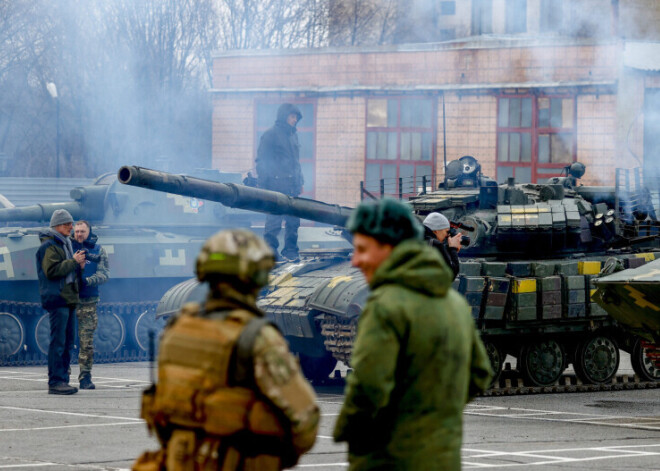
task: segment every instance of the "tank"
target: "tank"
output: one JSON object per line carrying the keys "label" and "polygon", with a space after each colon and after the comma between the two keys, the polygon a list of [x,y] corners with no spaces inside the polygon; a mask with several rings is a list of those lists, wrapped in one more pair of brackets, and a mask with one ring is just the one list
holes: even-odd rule
{"label": "tank", "polygon": [[[45,363],[49,341],[49,323],[47,313],[41,308],[35,264],[35,254],[40,244],[39,233],[47,226],[54,209],[66,208],[76,220],[85,219],[91,222],[99,242],[108,252],[111,275],[109,281],[100,287],[99,322],[95,337],[95,361],[135,360],[147,358],[149,329],[158,328],[163,321],[155,318],[157,302],[171,286],[193,276],[193,262],[205,238],[222,226],[251,226],[259,217],[254,213],[231,209],[220,204],[177,195],[166,195],[119,184],[113,174],[100,177],[91,186],[72,188],[70,202],[45,204],[22,207],[7,207],[0,209],[0,222],[9,225],[0,229],[0,365]],[[224,174],[217,172],[204,175],[219,180],[240,182],[241,174]]]}
{"label": "tank", "polygon": [[655,260],[636,268],[623,269],[623,265],[619,259],[613,258],[608,260],[603,271],[603,276],[595,282],[597,289],[593,299],[612,316],[629,335],[628,342],[632,345],[633,359],[632,365],[636,373],[643,378],[656,381],[660,380],[660,260]]}
{"label": "tank", "polygon": [[[453,286],[466,297],[496,373],[501,373],[506,355],[517,357],[517,369],[527,385],[544,387],[556,384],[570,363],[583,384],[611,383],[619,364],[619,348],[633,352],[631,338],[591,297],[603,263],[608,256],[617,255],[630,266],[654,259],[658,252],[658,224],[646,193],[625,187],[592,187],[578,185],[586,167],[577,163],[566,168],[563,176],[551,179],[545,184],[516,184],[512,179],[502,185],[481,174],[479,162],[468,156],[449,163],[442,188],[410,198],[411,210],[421,218],[433,211],[443,212],[452,222],[452,226],[469,238],[468,246],[461,250],[461,271]],[[258,302],[269,318],[279,325],[294,350],[298,352],[306,375],[311,379],[326,378],[338,360],[350,365],[350,355],[358,318],[368,296],[368,288],[361,274],[350,265],[350,249],[301,252],[301,262],[280,265],[273,271],[270,285]],[[229,206],[269,213],[290,214],[343,227],[352,209],[237,185],[220,184],[134,167],[123,167],[119,172],[120,182],[167,192],[213,200]],[[185,299],[200,298],[204,290],[191,281],[168,292],[157,308],[164,316],[176,311]]]}

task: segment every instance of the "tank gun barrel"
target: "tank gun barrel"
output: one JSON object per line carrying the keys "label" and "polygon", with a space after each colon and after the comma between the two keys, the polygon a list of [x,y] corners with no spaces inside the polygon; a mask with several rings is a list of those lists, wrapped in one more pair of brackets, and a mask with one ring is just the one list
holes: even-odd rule
{"label": "tank gun barrel", "polygon": [[289,196],[279,192],[256,188],[230,183],[220,183],[188,176],[168,173],[135,166],[123,166],[118,173],[118,180],[124,184],[175,194],[218,202],[229,207],[254,211],[270,214],[276,214],[289,215],[318,222],[340,226],[344,226],[353,208],[325,203],[305,198]]}
{"label": "tank gun barrel", "polygon": [[38,204],[29,206],[0,209],[0,222],[21,222],[32,221],[36,222],[49,221],[54,211],[58,209],[64,209],[68,211],[74,219],[80,219],[88,217],[86,212],[78,202],[69,202],[67,203],[54,203]]}

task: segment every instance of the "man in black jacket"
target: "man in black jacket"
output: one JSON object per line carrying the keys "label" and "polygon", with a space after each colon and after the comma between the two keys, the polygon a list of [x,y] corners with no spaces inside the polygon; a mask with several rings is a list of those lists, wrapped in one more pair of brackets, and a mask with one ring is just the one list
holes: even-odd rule
{"label": "man in black jacket", "polygon": [[460,266],[458,255],[461,245],[460,245],[462,234],[458,233],[451,237],[448,237],[450,229],[450,224],[448,219],[443,215],[434,211],[428,215],[423,222],[425,230],[425,238],[431,246],[435,247],[440,253],[447,264],[453,272],[455,278],[459,272]]}
{"label": "man in black jacket", "polygon": [[50,324],[50,343],[48,353],[48,378],[49,394],[74,394],[79,390],[69,385],[69,372],[70,356],[75,334],[75,308],[79,301],[79,279],[81,267],[85,262],[85,254],[82,250],[74,252],[69,237],[73,224],[73,219],[70,213],[62,208],[53,212],[50,222],[50,229],[40,234],[41,245],[36,254],[36,266],[39,282],[39,289],[43,308],[48,311]]}
{"label": "man in black jacket", "polygon": [[[303,118],[300,110],[292,104],[286,103],[279,107],[275,124],[262,135],[258,149],[256,164],[258,176],[258,187],[266,189],[276,191],[292,196],[297,196],[302,192],[303,178],[299,158],[299,146],[296,125]],[[297,242],[300,219],[292,216],[274,215],[267,215],[264,230],[264,238],[276,254],[279,245],[278,236],[284,219],[285,227],[284,247],[281,253],[283,258],[293,260],[298,258],[298,247]]]}

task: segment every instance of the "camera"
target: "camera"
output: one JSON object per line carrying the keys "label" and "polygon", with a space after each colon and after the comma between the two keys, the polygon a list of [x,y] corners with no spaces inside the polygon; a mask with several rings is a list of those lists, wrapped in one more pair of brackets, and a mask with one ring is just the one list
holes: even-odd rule
{"label": "camera", "polygon": [[[471,241],[470,237],[465,235],[462,235],[460,242],[461,245],[465,247],[469,246],[469,245]],[[449,231],[449,235],[450,237],[454,237],[458,232],[456,228],[452,227],[451,227]]]}

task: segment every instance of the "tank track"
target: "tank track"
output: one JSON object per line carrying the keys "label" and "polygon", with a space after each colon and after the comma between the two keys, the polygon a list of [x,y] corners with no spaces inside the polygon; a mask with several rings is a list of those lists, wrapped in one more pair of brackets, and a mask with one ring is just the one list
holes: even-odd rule
{"label": "tank track", "polygon": [[632,377],[628,375],[621,375],[614,377],[610,383],[600,384],[584,384],[575,376],[566,375],[562,377],[558,384],[550,386],[538,387],[528,386],[524,385],[522,378],[500,378],[497,383],[487,390],[480,396],[504,396],[534,394],[569,393],[584,392],[615,391],[643,389],[655,389],[660,388],[660,382],[654,381],[643,381],[636,374]]}
{"label": "tank track", "polygon": [[[98,308],[99,323],[95,335],[95,346],[94,363],[105,363],[133,361],[144,361],[149,359],[148,342],[149,330],[161,330],[165,321],[155,319],[156,301],[150,302],[116,303],[99,303]],[[47,365],[47,351],[49,339],[49,327],[48,314],[39,303],[13,302],[0,302],[0,366]],[[72,355],[72,364],[77,362],[77,342]]]}

